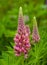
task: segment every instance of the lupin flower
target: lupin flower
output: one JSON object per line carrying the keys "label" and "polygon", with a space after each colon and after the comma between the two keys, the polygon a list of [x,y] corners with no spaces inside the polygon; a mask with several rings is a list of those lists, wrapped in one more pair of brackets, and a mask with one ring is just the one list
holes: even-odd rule
{"label": "lupin flower", "polygon": [[26,25],[26,30],[28,34],[29,36],[30,34],[30,29],[28,25]]}
{"label": "lupin flower", "polygon": [[38,42],[40,39],[40,38],[37,25],[36,18],[35,16],[33,19],[33,27],[32,38],[34,42]]}
{"label": "lupin flower", "polygon": [[22,52],[24,55],[26,59],[27,57],[28,51],[30,48],[29,35],[30,34],[26,31],[29,29],[26,29],[26,27],[24,23],[24,20],[22,11],[22,7],[20,7],[19,12],[18,25],[18,30],[16,31],[18,31],[15,37],[14,36],[15,47],[14,45],[15,54],[16,56],[20,56]]}

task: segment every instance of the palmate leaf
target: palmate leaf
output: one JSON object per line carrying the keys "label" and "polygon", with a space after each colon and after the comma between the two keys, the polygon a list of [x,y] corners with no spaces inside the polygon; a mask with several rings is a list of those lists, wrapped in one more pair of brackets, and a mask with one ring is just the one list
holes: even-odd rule
{"label": "palmate leaf", "polygon": [[[46,29],[44,27],[45,32],[43,31],[42,31],[40,35],[41,37],[41,39],[39,43],[37,43],[32,47],[31,48],[30,53],[29,51],[29,56],[28,60],[29,60],[27,65],[47,65],[47,59],[46,61],[47,57],[47,41],[46,37],[47,39]],[[42,30],[44,29],[40,29]],[[43,34],[43,35],[42,36],[42,34]],[[45,37],[45,35],[46,35],[46,36]]]}
{"label": "palmate leaf", "polygon": [[[46,61],[47,53],[47,46],[46,48],[47,43],[43,44],[44,43],[40,43],[36,45],[35,44],[34,51],[32,51],[34,50],[30,51],[29,55],[30,57],[28,65],[30,64],[35,65],[39,65],[37,64],[41,65],[41,60],[43,65],[44,60],[43,62],[43,60],[44,58],[46,63],[47,59]],[[44,63],[44,65],[45,65],[45,64]]]}
{"label": "palmate leaf", "polygon": [[[26,0],[18,1],[19,0],[16,1],[12,0],[8,0],[10,2],[6,2],[8,1],[6,0],[2,0],[2,2],[0,2],[1,6],[0,17],[1,15],[0,19],[3,19],[4,16],[5,20],[4,21],[0,21],[0,59],[1,57],[0,61],[0,65],[47,65],[47,27],[45,27],[46,25],[44,23],[46,19],[46,24],[47,22],[47,12],[44,8],[44,10],[40,7],[43,5],[39,4],[38,5],[39,1],[41,2],[43,3],[43,0],[40,1],[41,0],[37,1],[38,0],[35,0],[36,6],[35,8],[34,5],[34,1],[29,0],[31,1],[27,0],[29,1]],[[17,20],[18,9],[17,8],[21,5],[23,6],[24,10],[23,8],[24,13],[29,15],[30,17],[30,21],[33,15],[34,17],[34,13],[35,14],[39,22],[38,21],[38,25],[39,23],[42,25],[39,26],[40,30],[41,41],[33,46],[33,48],[31,45],[31,48],[29,52],[28,58],[26,59],[25,60],[22,56],[18,57],[15,56],[14,51],[9,44],[9,43],[13,45],[12,46],[14,45],[13,41],[14,33],[15,35],[15,30],[17,27],[17,22],[16,24]],[[32,22],[30,22],[28,23],[31,29],[31,33],[32,31]],[[2,34],[5,33],[5,36],[6,38],[3,37]],[[13,15],[16,15],[16,17],[13,17]],[[44,22],[43,23],[43,18],[44,18]],[[8,10],[13,9],[10,11]],[[44,25],[43,27],[42,22]],[[20,3],[24,3],[22,4]],[[24,7],[23,5],[24,4]]]}
{"label": "palmate leaf", "polygon": [[[47,60],[47,41],[46,40],[47,34],[45,38],[45,36],[46,32],[43,36],[41,36],[41,39],[39,43],[37,43],[32,47],[31,48],[29,52],[29,55],[27,59],[24,59],[22,56],[18,57],[15,56],[14,51],[10,46],[7,46],[7,47],[9,51],[3,52],[3,60],[5,60],[6,65],[9,65],[7,64],[12,65],[46,65],[47,64],[46,60],[47,62],[46,58]],[[43,32],[41,32],[41,35],[42,35]],[[12,45],[14,44],[12,43],[11,43]],[[3,61],[2,60],[2,62],[3,62]]]}
{"label": "palmate leaf", "polygon": [[[9,54],[5,52],[3,52],[3,59],[0,59],[1,61],[1,65],[3,65],[4,62],[4,65],[20,65],[22,60],[23,63],[23,56],[17,57],[15,56],[13,51],[11,51],[10,50],[11,54]],[[9,51],[8,50],[8,52],[9,52]]]}
{"label": "palmate leaf", "polygon": [[22,60],[23,63],[23,56],[17,57],[15,56],[14,51],[10,46],[7,46],[8,50],[9,51],[2,51],[2,57],[4,58],[0,59],[1,62],[0,65],[4,65],[2,64],[7,65],[20,65]]}

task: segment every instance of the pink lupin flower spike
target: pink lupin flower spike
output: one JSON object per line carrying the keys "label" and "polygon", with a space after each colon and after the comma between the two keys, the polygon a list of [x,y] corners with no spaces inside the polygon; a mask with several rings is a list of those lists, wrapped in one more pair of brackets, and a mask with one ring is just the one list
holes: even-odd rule
{"label": "pink lupin flower spike", "polygon": [[26,30],[28,34],[29,36],[30,34],[30,29],[28,25],[26,25]]}
{"label": "pink lupin flower spike", "polygon": [[19,12],[18,24],[18,28],[17,33],[14,38],[15,45],[14,48],[15,54],[16,56],[20,56],[22,52],[24,54],[25,58],[27,58],[28,52],[28,51],[30,48],[29,33],[30,32],[27,32],[28,29],[26,27],[24,23],[24,20],[22,11],[22,7],[20,7]]}
{"label": "pink lupin flower spike", "polygon": [[18,24],[18,33],[22,34],[23,33],[24,33],[25,28],[24,19],[22,11],[22,7],[20,7],[19,12]]}
{"label": "pink lupin flower spike", "polygon": [[40,38],[37,25],[36,18],[35,16],[33,19],[33,27],[32,38],[34,42],[38,42],[40,39]]}

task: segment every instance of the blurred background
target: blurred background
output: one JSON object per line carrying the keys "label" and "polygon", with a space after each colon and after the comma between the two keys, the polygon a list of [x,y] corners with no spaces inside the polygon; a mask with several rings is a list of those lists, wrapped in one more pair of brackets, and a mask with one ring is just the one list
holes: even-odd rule
{"label": "blurred background", "polygon": [[[37,59],[38,61],[37,60],[36,62],[36,57],[35,60],[34,59],[34,56],[31,55],[33,51],[33,55],[34,54],[33,50],[29,55],[29,58],[26,60],[24,60],[26,61],[20,65],[46,65],[47,65],[47,55],[46,51],[47,51],[47,0],[0,0],[0,62],[1,60],[0,65],[19,65],[21,64],[19,64],[21,60],[21,58],[19,58],[18,62],[17,60],[18,58],[14,56],[13,47],[14,43],[13,39],[15,34],[17,30],[18,19],[19,7],[21,6],[23,9],[23,11],[25,23],[29,25],[31,32],[32,34],[32,19],[35,15],[36,16],[38,27],[41,39],[40,43],[41,44],[42,42],[42,46],[40,45],[39,47],[39,51],[43,46],[43,45],[46,46],[46,47],[44,47],[45,50],[42,50],[45,52],[38,54],[42,57],[43,54],[43,58],[39,59]],[[31,59],[32,61],[33,59],[34,61],[33,64],[32,64]],[[38,47],[38,45],[34,45],[37,47]],[[17,61],[17,64],[14,62]],[[35,51],[36,53],[38,52],[36,51]],[[28,60],[29,63],[27,63]],[[34,63],[35,62],[37,63],[34,64]]]}

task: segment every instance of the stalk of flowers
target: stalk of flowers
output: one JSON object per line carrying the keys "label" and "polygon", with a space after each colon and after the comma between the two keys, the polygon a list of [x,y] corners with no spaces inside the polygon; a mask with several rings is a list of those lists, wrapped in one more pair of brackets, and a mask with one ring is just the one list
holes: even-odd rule
{"label": "stalk of flowers", "polygon": [[28,34],[29,36],[30,34],[30,29],[28,25],[26,25],[26,30]]}
{"label": "stalk of flowers", "polygon": [[18,24],[18,28],[17,33],[14,38],[15,45],[14,48],[15,54],[16,56],[20,56],[22,52],[24,54],[25,58],[27,58],[28,52],[28,51],[30,48],[29,33],[30,32],[27,32],[28,29],[26,27],[24,23],[24,20],[22,11],[22,7],[20,7],[19,12]]}
{"label": "stalk of flowers", "polygon": [[32,38],[34,42],[38,42],[40,39],[40,38],[37,25],[36,18],[35,16],[33,19],[33,27]]}

